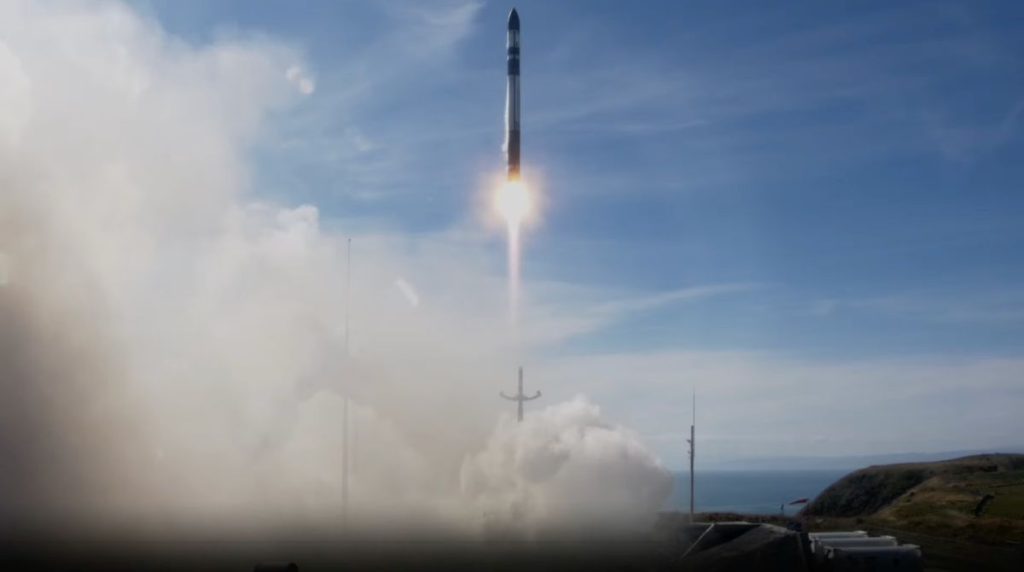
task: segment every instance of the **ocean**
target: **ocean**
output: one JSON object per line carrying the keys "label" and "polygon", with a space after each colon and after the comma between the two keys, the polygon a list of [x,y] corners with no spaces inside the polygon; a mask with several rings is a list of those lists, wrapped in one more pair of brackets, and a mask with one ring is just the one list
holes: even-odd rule
{"label": "ocean", "polygon": [[[747,514],[780,514],[780,504],[803,498],[812,499],[834,482],[850,472],[846,470],[807,470],[787,471],[697,471],[695,494],[696,512],[733,512]],[[665,510],[689,510],[689,472],[675,473],[675,486],[665,505]],[[802,505],[786,506],[786,515],[792,515],[801,509]]]}

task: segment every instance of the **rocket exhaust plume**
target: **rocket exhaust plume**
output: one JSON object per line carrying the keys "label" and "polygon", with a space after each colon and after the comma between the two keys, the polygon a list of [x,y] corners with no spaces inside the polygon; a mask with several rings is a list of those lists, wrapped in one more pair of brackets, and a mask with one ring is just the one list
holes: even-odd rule
{"label": "rocket exhaust plume", "polygon": [[509,305],[509,316],[510,322],[515,323],[518,315],[520,267],[519,223],[509,220],[507,227],[507,241]]}

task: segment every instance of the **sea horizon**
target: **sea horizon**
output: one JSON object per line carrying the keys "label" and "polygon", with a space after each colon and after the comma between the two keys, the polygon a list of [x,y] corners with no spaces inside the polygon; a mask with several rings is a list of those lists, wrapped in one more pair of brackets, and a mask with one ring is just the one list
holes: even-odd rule
{"label": "sea horizon", "polygon": [[[789,503],[802,499],[812,500],[830,485],[850,472],[845,469],[771,470],[727,470],[697,470],[695,492],[695,511],[700,512],[732,512],[742,514],[777,515],[782,513],[781,506],[786,515],[792,515],[802,509],[802,504],[789,506]],[[688,471],[673,471],[674,488],[664,503],[664,510],[685,511],[689,509],[689,493],[690,479]]]}

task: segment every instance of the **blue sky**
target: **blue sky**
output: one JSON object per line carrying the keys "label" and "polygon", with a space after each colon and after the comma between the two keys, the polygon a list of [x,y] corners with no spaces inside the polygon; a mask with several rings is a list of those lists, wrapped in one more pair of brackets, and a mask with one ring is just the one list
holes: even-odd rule
{"label": "blue sky", "polygon": [[[880,388],[933,371],[1014,363],[1024,350],[1024,136],[1024,8],[1017,3],[873,3],[565,2],[518,2],[523,24],[524,169],[543,183],[544,207],[540,222],[528,233],[524,270],[528,291],[564,284],[594,291],[605,304],[631,299],[609,319],[541,349],[553,372],[573,359],[665,355],[669,353],[746,356],[810,368],[882,367]],[[148,1],[136,5],[170,33],[196,45],[226,37],[266,35],[299,49],[316,80],[316,91],[302,103],[271,118],[268,135],[253,143],[253,193],[289,204],[315,203],[324,222],[410,238],[481,230],[474,205],[489,177],[502,169],[505,16],[512,4],[500,2],[226,2],[192,3]],[[938,438],[833,445],[820,450],[842,453],[997,446],[1013,443],[1022,423],[1005,410],[971,441],[948,443]],[[652,387],[639,396],[617,389],[584,388],[617,404],[608,407],[651,439],[680,432],[685,422],[645,422],[658,408]],[[931,392],[914,403],[933,412],[954,409],[971,384]],[[1010,366],[986,396],[986,403],[1021,403],[1024,398]],[[482,248],[493,254],[493,272],[503,269],[501,237],[480,232]],[[921,367],[902,378],[888,366],[906,359]],[[703,381],[682,377],[681,396]]]}

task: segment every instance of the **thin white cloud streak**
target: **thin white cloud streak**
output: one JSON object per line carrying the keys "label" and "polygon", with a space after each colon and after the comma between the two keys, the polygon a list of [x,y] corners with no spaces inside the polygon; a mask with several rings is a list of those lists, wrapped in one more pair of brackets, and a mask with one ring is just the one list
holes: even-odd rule
{"label": "thin white cloud streak", "polygon": [[889,295],[865,298],[833,298],[817,300],[811,303],[808,310],[811,315],[826,317],[842,313],[877,314],[908,319],[930,324],[1008,326],[1024,324],[1024,298],[1018,290],[994,290],[988,289],[962,292],[925,290],[914,293],[903,292]]}
{"label": "thin white cloud streak", "polygon": [[759,288],[759,284],[739,283],[717,284],[689,287],[655,294],[649,296],[620,300],[598,306],[595,310],[596,313],[613,316],[618,316],[649,311],[680,302],[695,301],[725,295],[746,292]]}
{"label": "thin white cloud streak", "polygon": [[677,304],[697,303],[714,298],[745,293],[758,289],[763,285],[748,283],[733,283],[692,286],[653,294],[622,293],[570,284],[560,284],[535,281],[529,284],[528,301],[524,309],[523,332],[523,342],[537,347],[566,341],[576,337],[599,332],[629,318],[658,311]]}
{"label": "thin white cloud streak", "polygon": [[421,59],[431,58],[444,54],[459,44],[470,31],[483,4],[477,1],[457,0],[426,5],[419,2],[386,2],[381,5],[393,18],[405,24],[398,26],[384,42],[394,49],[399,49]]}

